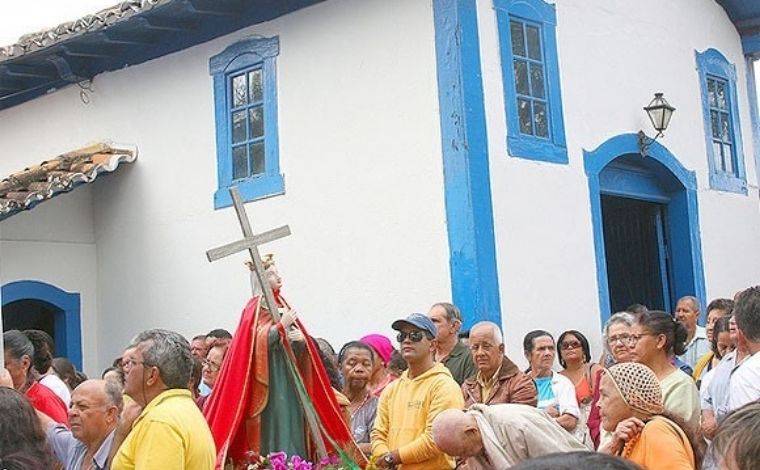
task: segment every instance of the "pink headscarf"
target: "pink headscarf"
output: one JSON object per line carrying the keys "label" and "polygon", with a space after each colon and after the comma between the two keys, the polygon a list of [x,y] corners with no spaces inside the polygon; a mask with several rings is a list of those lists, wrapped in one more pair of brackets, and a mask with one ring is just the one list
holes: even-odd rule
{"label": "pink headscarf", "polygon": [[383,335],[379,334],[370,334],[361,338],[360,341],[372,347],[382,360],[386,367],[394,350],[390,339]]}

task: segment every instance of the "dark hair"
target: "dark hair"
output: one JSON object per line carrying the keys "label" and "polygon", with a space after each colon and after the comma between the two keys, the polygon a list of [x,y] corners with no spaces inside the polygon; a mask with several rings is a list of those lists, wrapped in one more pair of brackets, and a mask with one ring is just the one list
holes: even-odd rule
{"label": "dark hair", "polygon": [[0,387],[0,458],[4,469],[18,468],[29,469],[44,469],[53,467],[52,457],[46,445],[46,437],[35,411],[28,399],[22,393],[10,388]]}
{"label": "dark hair", "polygon": [[716,321],[713,328],[712,341],[712,350],[714,354],[718,359],[723,359],[719,352],[717,343],[719,334],[725,332],[730,332],[730,324],[731,314],[720,318]]}
{"label": "dark hair", "polygon": [[334,359],[328,356],[326,352],[322,350],[313,338],[307,338],[307,342],[309,340],[314,341],[315,348],[319,355],[319,357],[324,366],[331,385],[334,389],[340,391],[342,387],[341,377],[337,370]]}
{"label": "dark hair", "polygon": [[650,311],[647,313],[638,315],[635,322],[647,329],[652,333],[658,335],[663,335],[666,337],[665,351],[668,354],[683,355],[686,351],[686,342],[688,335],[687,331],[684,325],[669,314],[662,311]]}
{"label": "dark hair", "polygon": [[438,303],[434,303],[431,309],[438,306],[444,309],[446,319],[449,323],[455,320],[462,322],[462,316],[460,311],[458,307],[451,303],[445,302]]}
{"label": "dark hair", "polygon": [[575,451],[573,452],[562,452],[549,454],[527,460],[513,467],[512,470],[575,470],[580,469],[611,470],[643,470],[640,466],[632,462],[616,456],[597,452],[587,451]]}
{"label": "dark hair", "polygon": [[215,329],[210,331],[206,336],[207,337],[223,339],[232,339],[232,335],[229,331],[219,328],[221,329]]}
{"label": "dark hair", "polygon": [[64,357],[57,357],[52,360],[52,367],[55,373],[68,385],[70,389],[73,389],[77,383],[76,369],[71,361]]}
{"label": "dark hair", "polygon": [[200,334],[195,336],[194,336],[191,341],[201,340],[205,340],[208,335]]}
{"label": "dark hair", "polygon": [[24,330],[24,334],[30,341],[34,348],[34,353],[32,360],[34,367],[40,374],[46,374],[51,367],[55,349],[54,340],[47,332],[40,330],[29,329],[31,330]]}
{"label": "dark hair", "polygon": [[624,311],[627,312],[634,314],[640,314],[647,313],[649,310],[647,306],[642,304],[634,303],[625,308]]}
{"label": "dark hair", "polygon": [[562,333],[557,340],[557,348],[558,354],[557,354],[560,365],[564,368],[566,368],[566,364],[563,357],[561,345],[564,339],[567,335],[571,335],[576,337],[581,344],[583,352],[584,358],[584,362],[591,362],[592,358],[590,352],[590,348],[589,343],[587,339],[583,334],[576,330],[569,330]]}
{"label": "dark hair", "polygon": [[189,384],[190,390],[193,396],[197,396],[197,391],[201,381],[202,377],[202,372],[203,362],[198,358],[192,355],[192,360],[191,367],[192,367]]}
{"label": "dark hair", "polygon": [[734,307],[734,302],[732,299],[724,298],[718,298],[711,301],[708,305],[705,313],[707,314],[711,311],[717,309],[725,312],[725,315],[731,315]]}
{"label": "dark hair", "polygon": [[123,387],[125,383],[125,378],[124,373],[122,368],[116,367],[107,367],[103,372],[101,376],[102,379],[105,379],[106,374],[110,372],[115,372],[119,378],[120,384]]}
{"label": "dark hair", "polygon": [[76,370],[74,383],[71,386],[72,390],[73,389],[77,387],[82,383],[88,380],[88,376],[83,372],[81,371],[77,371]]}
{"label": "dark hair", "polygon": [[735,304],[733,312],[737,327],[749,341],[754,342],[760,341],[760,286],[753,286],[740,293]]}
{"label": "dark hair", "polygon": [[388,362],[387,368],[391,370],[399,372],[400,373],[408,369],[408,365],[402,354],[397,350],[394,349]]}
{"label": "dark hair", "polygon": [[358,341],[351,341],[343,345],[338,355],[338,364],[341,366],[345,358],[347,352],[351,349],[360,349],[368,351],[370,354],[370,360],[374,365],[374,351],[370,346],[365,343]]}
{"label": "dark hair", "polygon": [[760,451],[760,402],[755,401],[745,405],[728,414],[721,423],[712,441],[711,455],[717,463],[726,458],[731,459],[737,469],[751,469],[756,468]]}
{"label": "dark hair", "polygon": [[534,347],[534,339],[544,336],[548,336],[554,341],[553,336],[548,332],[544,330],[533,330],[526,334],[523,341],[524,353],[531,353]]}

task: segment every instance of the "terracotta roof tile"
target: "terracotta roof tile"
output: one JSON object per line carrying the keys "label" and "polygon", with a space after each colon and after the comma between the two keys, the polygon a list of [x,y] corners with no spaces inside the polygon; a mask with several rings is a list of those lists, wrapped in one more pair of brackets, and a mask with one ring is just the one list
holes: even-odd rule
{"label": "terracotta roof tile", "polygon": [[14,173],[0,180],[0,221],[21,211],[30,209],[40,202],[72,189],[80,185],[94,181],[100,173],[114,172],[120,164],[134,162],[137,157],[137,151],[135,147],[111,145],[103,142],[61,155],[53,159]]}

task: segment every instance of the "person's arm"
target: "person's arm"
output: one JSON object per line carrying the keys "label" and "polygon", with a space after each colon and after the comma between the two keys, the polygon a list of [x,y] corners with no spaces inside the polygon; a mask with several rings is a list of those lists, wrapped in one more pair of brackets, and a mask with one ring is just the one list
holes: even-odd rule
{"label": "person's arm", "polygon": [[577,425],[578,421],[578,418],[572,415],[567,413],[563,413],[558,417],[556,418],[556,422],[562,427],[568,431],[573,431]]}
{"label": "person's arm", "polygon": [[375,457],[379,457],[389,452],[387,442],[387,438],[389,429],[388,416],[388,393],[390,389],[386,388],[379,398],[376,416],[373,427],[370,433],[370,443],[371,455]]}
{"label": "person's arm", "polygon": [[536,407],[538,402],[537,397],[537,389],[535,383],[529,375],[519,372],[518,371],[517,375],[510,379],[510,385],[509,402],[516,404],[524,404],[529,406]]}
{"label": "person's arm", "polygon": [[565,429],[569,431],[574,430],[577,425],[580,412],[577,402],[574,388],[571,381],[563,376],[564,381],[561,381],[556,388],[557,402],[559,415],[556,419],[557,423]]}
{"label": "person's arm", "polygon": [[77,441],[73,436],[70,430],[63,425],[57,422],[44,413],[35,409],[38,419],[42,428],[46,435],[48,447],[52,450],[56,458],[64,467],[68,462],[70,454],[76,445]]}
{"label": "person's arm", "polygon": [[715,433],[717,429],[717,422],[714,413],[711,409],[702,409],[701,425],[702,433],[705,438],[709,440],[713,438]]}
{"label": "person's arm", "polygon": [[441,452],[435,444],[432,435],[432,423],[436,416],[441,412],[448,409],[462,409],[464,405],[463,398],[455,381],[443,381],[431,390],[432,396],[430,407],[427,412],[425,429],[422,435],[410,442],[400,447],[398,451],[400,462],[397,463],[408,464],[422,462],[438,456]]}

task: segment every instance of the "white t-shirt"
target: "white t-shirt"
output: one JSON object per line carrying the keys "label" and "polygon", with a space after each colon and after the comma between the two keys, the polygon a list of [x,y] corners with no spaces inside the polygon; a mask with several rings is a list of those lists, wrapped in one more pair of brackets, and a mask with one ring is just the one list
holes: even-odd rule
{"label": "white t-shirt", "polygon": [[729,385],[729,389],[728,412],[732,411],[746,404],[760,399],[760,353],[757,352],[746,358],[733,372],[730,378]]}
{"label": "white t-shirt", "polygon": [[68,386],[56,375],[51,373],[42,377],[38,382],[51,390],[63,401],[67,408],[69,407],[71,399],[71,394]]}
{"label": "white t-shirt", "polygon": [[575,388],[571,380],[564,376],[552,371],[551,387],[554,397],[547,400],[540,400],[537,407],[542,409],[555,405],[560,415],[567,413],[578,418],[582,417],[576,399]]}

